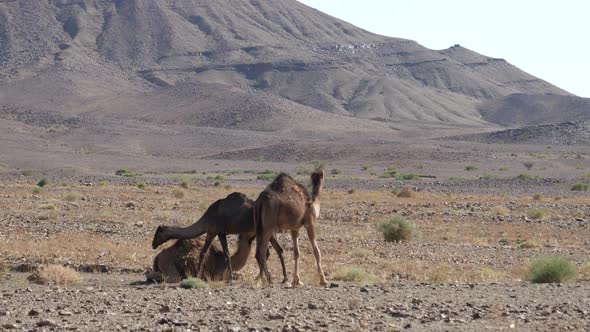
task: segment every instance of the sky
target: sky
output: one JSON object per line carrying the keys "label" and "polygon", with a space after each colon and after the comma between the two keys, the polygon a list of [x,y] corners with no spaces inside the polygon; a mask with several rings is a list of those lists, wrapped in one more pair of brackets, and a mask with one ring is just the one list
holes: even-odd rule
{"label": "sky", "polygon": [[383,35],[414,40],[431,49],[444,49],[457,44],[487,56],[504,59],[523,70],[576,95],[590,98],[590,14],[590,0],[492,0],[488,1],[472,0],[299,0],[303,3],[369,31]]}

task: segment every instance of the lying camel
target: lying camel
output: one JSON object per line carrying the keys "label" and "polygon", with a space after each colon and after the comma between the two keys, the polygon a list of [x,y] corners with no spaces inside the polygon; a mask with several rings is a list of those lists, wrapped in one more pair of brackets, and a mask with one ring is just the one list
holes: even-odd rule
{"label": "lying camel", "polygon": [[[208,233],[197,260],[196,270],[199,271],[205,256],[215,237],[219,237],[222,248],[228,267],[230,276],[233,276],[233,269],[228,247],[226,235],[231,234],[255,234],[254,217],[254,202],[243,194],[239,193],[232,193],[225,198],[214,202],[200,219],[192,225],[184,228],[164,226],[159,226],[155,232],[152,244],[153,249],[155,249],[164,243],[171,239],[193,239],[203,234]],[[269,238],[266,243],[270,242],[279,257],[283,272],[284,282],[288,280],[283,257],[283,250],[273,234]]]}
{"label": "lying camel", "polygon": [[[198,239],[189,239],[187,240],[179,240],[172,246],[162,251],[154,258],[153,269],[146,274],[147,281],[176,283],[188,277],[197,277],[209,281],[213,281],[228,280],[229,276],[225,256],[217,244],[213,244],[208,251],[205,256],[201,271],[197,271],[198,259],[199,253],[203,246],[203,242]],[[237,250],[231,257],[231,263],[235,271],[241,270],[246,263],[256,234],[252,233],[250,234],[242,234],[238,236]]]}

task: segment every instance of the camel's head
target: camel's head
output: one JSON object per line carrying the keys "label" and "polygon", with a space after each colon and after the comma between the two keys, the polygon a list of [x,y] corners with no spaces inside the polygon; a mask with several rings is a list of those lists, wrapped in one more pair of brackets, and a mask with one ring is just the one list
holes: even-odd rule
{"label": "camel's head", "polygon": [[323,181],[324,175],[324,171],[322,170],[317,170],[312,173],[311,176],[312,187],[317,187],[321,185]]}
{"label": "camel's head", "polygon": [[156,231],[152,242],[152,248],[154,249],[158,248],[161,244],[165,243],[168,239],[166,234],[167,232],[166,231],[167,227],[165,226],[159,226]]}

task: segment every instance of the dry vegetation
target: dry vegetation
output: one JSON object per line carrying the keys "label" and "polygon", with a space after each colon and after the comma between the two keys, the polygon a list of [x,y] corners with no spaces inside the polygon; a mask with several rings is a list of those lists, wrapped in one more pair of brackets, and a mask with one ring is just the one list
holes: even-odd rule
{"label": "dry vegetation", "polygon": [[29,281],[45,285],[71,285],[76,284],[80,282],[80,274],[76,271],[71,268],[53,264],[51,265],[47,265],[41,266],[29,277]]}
{"label": "dry vegetation", "polygon": [[[323,252],[325,269],[329,279],[358,280],[369,282],[403,279],[439,283],[459,281],[474,282],[525,280],[529,262],[539,255],[557,250],[566,255],[579,267],[587,262],[590,230],[574,220],[573,214],[587,216],[590,197],[565,198],[556,201],[550,197],[530,208],[530,196],[514,197],[422,193],[408,198],[401,198],[388,191],[356,191],[350,195],[347,190],[328,191],[323,196],[322,214],[318,224],[319,244]],[[68,264],[79,267],[140,272],[150,266],[154,252],[150,248],[151,235],[158,224],[187,225],[197,219],[213,200],[228,194],[231,190],[219,187],[181,189],[177,186],[166,187],[153,185],[142,188],[106,184],[90,187],[71,185],[64,187],[49,187],[34,195],[29,185],[4,185],[0,206],[5,212],[5,230],[0,235],[0,253],[7,266],[14,267],[24,262],[32,266],[39,264]],[[415,225],[418,236],[408,243],[385,242],[376,225],[396,214]],[[308,246],[302,245],[301,272],[304,283],[314,284],[316,280],[313,255]],[[244,271],[245,279],[251,279],[257,273],[252,256]],[[533,209],[541,209],[545,215],[531,223],[524,219]],[[292,248],[290,238],[280,233],[279,240],[288,253]],[[254,198],[258,192],[255,188],[235,188]],[[278,263],[274,256],[269,261],[274,275],[279,275]],[[76,192],[77,200],[63,199],[71,192]],[[183,193],[182,199],[174,196],[180,189]],[[291,260],[286,260],[288,271],[292,270]]]}

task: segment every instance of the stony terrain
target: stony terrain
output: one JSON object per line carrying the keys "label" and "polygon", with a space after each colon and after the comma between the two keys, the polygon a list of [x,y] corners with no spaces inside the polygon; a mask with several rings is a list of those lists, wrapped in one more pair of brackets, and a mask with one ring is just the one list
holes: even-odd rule
{"label": "stony terrain", "polygon": [[[50,186],[32,193],[35,177],[8,175],[2,180],[0,254],[5,271],[1,278],[0,326],[19,329],[38,328],[36,324],[55,324],[54,329],[76,328],[80,330],[323,330],[442,330],[453,329],[524,330],[587,329],[590,323],[587,294],[590,277],[590,197],[584,192],[564,191],[558,195],[549,182],[533,186],[517,180],[504,180],[502,193],[486,194],[471,185],[477,181],[438,180],[448,188],[440,191],[423,188],[412,198],[398,198],[390,189],[408,185],[407,181],[366,178],[368,185],[351,191],[333,175],[328,175],[327,188],[323,195],[318,241],[324,255],[324,267],[331,286],[325,289],[317,286],[313,257],[304,235],[302,239],[302,279],[307,286],[295,290],[280,284],[266,290],[252,281],[257,269],[252,256],[240,279],[231,285],[212,284],[207,289],[185,290],[175,285],[168,286],[144,284],[142,274],[150,265],[154,253],[150,247],[151,235],[158,224],[191,224],[212,201],[236,190],[255,197],[266,182],[245,173],[239,187],[228,186],[229,181],[222,178],[223,186],[215,186],[196,175],[157,177],[150,183],[150,175],[133,178],[89,178],[82,182],[54,175]],[[525,280],[529,262],[541,255],[563,255],[578,265],[578,276],[573,282],[561,285],[534,285]],[[66,286],[39,286],[26,281],[27,273],[42,263],[63,264],[84,271],[81,284]],[[376,229],[377,223],[396,214],[416,223],[419,236],[407,243],[385,243]],[[347,272],[355,268],[367,272],[358,282],[343,281]],[[532,220],[527,211],[532,208],[543,209],[544,217]],[[278,239],[289,253],[292,247],[288,236],[280,234]],[[278,276],[278,263],[274,254],[270,259],[273,275]],[[291,255],[286,255],[288,272],[292,269]],[[179,186],[182,179],[188,179],[189,189]],[[141,188],[136,185],[140,179],[148,184]],[[518,193],[522,187],[530,189],[529,193]]]}

